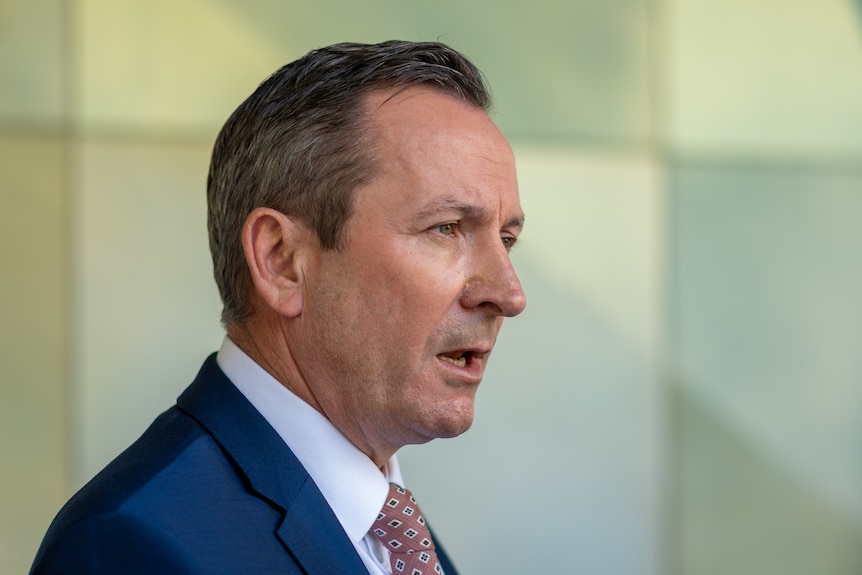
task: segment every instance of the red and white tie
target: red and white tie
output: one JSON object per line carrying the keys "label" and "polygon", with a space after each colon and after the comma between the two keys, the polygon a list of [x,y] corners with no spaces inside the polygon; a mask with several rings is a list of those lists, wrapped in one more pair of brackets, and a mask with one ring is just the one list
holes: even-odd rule
{"label": "red and white tie", "polygon": [[393,575],[442,575],[442,569],[437,558],[434,544],[425,521],[411,493],[407,490],[394,484],[390,484],[389,495],[371,530],[383,543],[391,553],[390,558]]}

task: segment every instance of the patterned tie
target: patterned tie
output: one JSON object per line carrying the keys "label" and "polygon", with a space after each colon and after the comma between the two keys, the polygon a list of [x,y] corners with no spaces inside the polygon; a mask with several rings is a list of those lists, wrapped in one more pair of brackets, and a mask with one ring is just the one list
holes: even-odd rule
{"label": "patterned tie", "polygon": [[394,575],[427,575],[443,573],[437,558],[433,541],[415,500],[409,491],[394,484],[390,484],[389,496],[371,529],[390,551],[391,568]]}

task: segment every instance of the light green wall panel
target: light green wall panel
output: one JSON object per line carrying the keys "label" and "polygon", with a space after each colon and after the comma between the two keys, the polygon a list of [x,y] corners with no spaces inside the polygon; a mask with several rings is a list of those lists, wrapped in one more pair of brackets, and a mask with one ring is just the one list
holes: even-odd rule
{"label": "light green wall panel", "polygon": [[680,369],[676,405],[680,417],[676,431],[681,488],[678,495],[680,547],[685,575],[731,573],[850,574],[862,571],[862,455],[862,236],[862,174],[858,171],[831,172],[777,167],[704,166],[679,164],[673,184],[674,236],[674,341]]}
{"label": "light green wall panel", "polygon": [[219,322],[221,308],[212,275],[207,241],[205,189],[210,144],[103,142],[82,143],[76,154],[77,175],[74,215],[75,320],[72,348],[76,358],[75,391],[76,465],[73,480],[77,486],[96,472],[144,430],[157,414],[173,404],[178,394],[190,383],[207,354],[219,348],[222,332]]}
{"label": "light green wall panel", "polygon": [[60,0],[0,0],[0,94],[0,120],[18,123],[25,121],[41,123],[59,120],[63,114],[63,79],[65,24],[63,20],[64,3]]}
{"label": "light green wall panel", "polygon": [[666,54],[668,77],[666,92],[670,137],[676,149],[730,155],[844,157],[862,154],[862,17],[857,2],[850,0],[787,1],[777,0],[745,1],[680,0],[670,3],[668,23],[670,38]]}
{"label": "light green wall panel", "polygon": [[644,143],[652,133],[652,58],[654,21],[649,0],[541,0],[529,3],[482,0],[467,2],[448,0],[434,3],[414,2],[410,25],[425,39],[442,39],[465,51],[487,75],[496,99],[500,126],[509,136],[541,138],[588,145],[611,143],[625,147]]}
{"label": "light green wall panel", "polygon": [[649,161],[635,157],[586,154],[577,150],[520,145],[515,147],[527,225],[512,256],[529,301],[523,315],[506,320],[478,396],[474,427],[461,438],[402,449],[401,461],[405,476],[462,572],[511,574],[564,572],[618,575],[664,575],[661,532],[664,452],[661,428],[663,392],[658,377],[659,326],[655,318],[661,305],[662,261],[661,171]]}
{"label": "light green wall panel", "polygon": [[67,300],[66,228],[63,142],[48,138],[0,138],[0,305],[0,451],[0,573],[26,573],[51,519],[67,495],[68,437],[66,355]]}
{"label": "light green wall panel", "polygon": [[139,1],[118,3],[107,0],[80,0],[76,14],[81,56],[81,80],[78,111],[85,127],[114,130],[122,126],[148,131],[160,128],[213,132],[254,87],[274,70],[311,49],[339,41],[374,42],[391,38],[445,41],[464,51],[485,71],[497,99],[500,125],[509,134],[629,144],[644,141],[650,135],[650,14],[647,0],[564,1],[550,0],[529,4],[488,0],[466,3],[453,0],[431,3],[380,0],[358,3],[345,0],[323,0],[315,3],[268,0],[251,3],[234,0]]}

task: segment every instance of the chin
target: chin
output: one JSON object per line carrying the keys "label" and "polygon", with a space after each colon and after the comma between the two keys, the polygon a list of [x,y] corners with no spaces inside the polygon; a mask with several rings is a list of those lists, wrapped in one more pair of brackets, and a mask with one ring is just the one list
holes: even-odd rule
{"label": "chin", "polygon": [[440,438],[450,438],[458,436],[470,429],[474,419],[473,401],[469,400],[462,403],[456,402],[448,407],[447,411],[439,416],[435,426],[435,437]]}
{"label": "chin", "polygon": [[463,422],[459,425],[454,425],[450,426],[443,430],[436,437],[442,439],[447,438],[453,438],[458,436],[464,433],[469,430],[472,425],[472,417],[469,421]]}
{"label": "chin", "polygon": [[462,395],[440,402],[425,405],[424,409],[412,412],[409,419],[402,419],[403,427],[410,430],[413,437],[405,443],[421,444],[436,439],[452,438],[460,435],[468,430],[472,425],[474,418],[473,399]]}

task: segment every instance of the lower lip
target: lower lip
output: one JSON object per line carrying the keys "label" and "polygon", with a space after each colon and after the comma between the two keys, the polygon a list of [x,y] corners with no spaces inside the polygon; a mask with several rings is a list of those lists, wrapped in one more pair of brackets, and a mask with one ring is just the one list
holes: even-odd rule
{"label": "lower lip", "polygon": [[477,384],[482,380],[483,374],[483,367],[481,361],[474,357],[469,358],[464,367],[459,366],[445,360],[436,357],[437,362],[450,373],[456,374],[459,378],[468,382]]}

